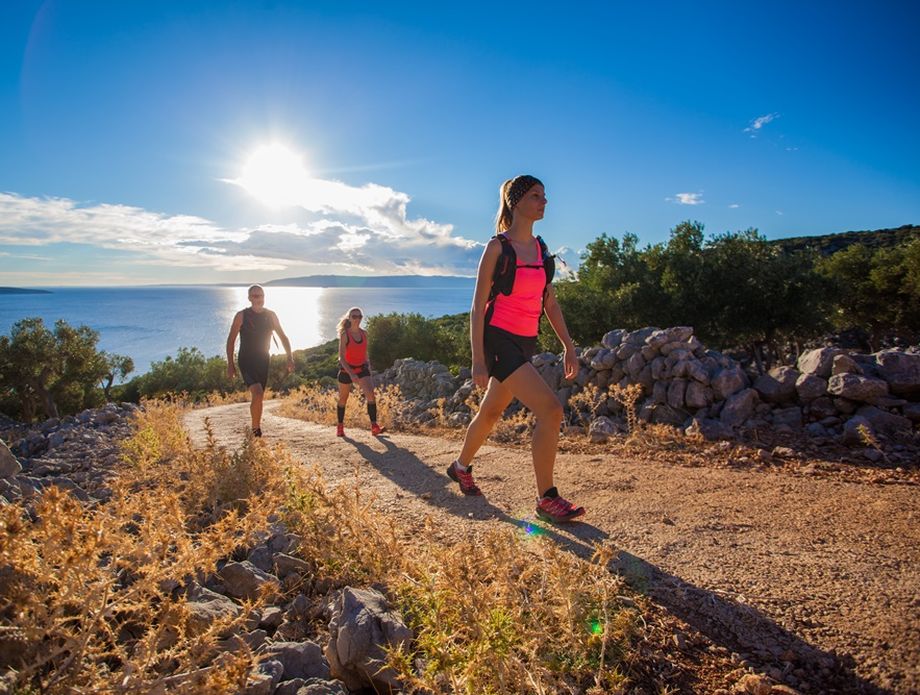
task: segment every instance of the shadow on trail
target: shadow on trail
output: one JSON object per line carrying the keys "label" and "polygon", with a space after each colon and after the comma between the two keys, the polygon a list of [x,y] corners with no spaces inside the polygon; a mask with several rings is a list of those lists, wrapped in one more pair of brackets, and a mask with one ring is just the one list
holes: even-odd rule
{"label": "shadow on trail", "polygon": [[[621,575],[633,589],[646,595],[714,643],[740,655],[742,659],[781,682],[792,684],[803,692],[858,693],[881,695],[892,692],[878,687],[855,674],[855,661],[849,655],[839,656],[814,647],[755,608],[737,601],[722,593],[696,586],[621,548],[609,565],[610,570]],[[532,517],[517,518],[492,504],[487,497],[467,497],[456,494],[453,483],[444,472],[433,470],[410,450],[398,446],[384,437],[377,440],[387,449],[381,452],[359,441],[346,437],[345,441],[354,446],[360,455],[382,475],[429,505],[465,519],[496,520],[513,525],[529,536],[546,538],[583,559],[592,559],[596,546],[609,538],[608,532],[581,521],[561,526],[548,525]]]}
{"label": "shadow on trail", "polygon": [[495,520],[513,525],[529,537],[548,537],[556,543],[581,556],[590,558],[594,553],[594,543],[607,539],[608,534],[590,524],[580,523],[569,525],[578,528],[578,534],[562,532],[558,527],[554,527],[536,519],[535,515],[519,518],[511,515],[489,502],[487,496],[465,496],[457,494],[455,490],[456,484],[443,472],[433,470],[410,450],[398,446],[383,436],[376,440],[385,446],[386,451],[381,452],[361,442],[345,436],[345,441],[355,447],[359,454],[382,475],[431,506],[448,512],[464,519]]}

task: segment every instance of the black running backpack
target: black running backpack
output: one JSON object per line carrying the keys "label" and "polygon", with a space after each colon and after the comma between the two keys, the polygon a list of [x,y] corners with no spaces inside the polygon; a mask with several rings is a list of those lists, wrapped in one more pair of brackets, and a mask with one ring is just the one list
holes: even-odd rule
{"label": "black running backpack", "polygon": [[[502,245],[501,253],[497,261],[493,277],[492,286],[489,298],[490,303],[500,293],[507,296],[511,294],[515,280],[517,264],[516,253],[510,240],[502,233],[493,238],[499,239]],[[546,289],[551,285],[555,272],[555,256],[549,253],[547,246],[540,236],[536,236],[541,251],[542,263],[546,277]]]}

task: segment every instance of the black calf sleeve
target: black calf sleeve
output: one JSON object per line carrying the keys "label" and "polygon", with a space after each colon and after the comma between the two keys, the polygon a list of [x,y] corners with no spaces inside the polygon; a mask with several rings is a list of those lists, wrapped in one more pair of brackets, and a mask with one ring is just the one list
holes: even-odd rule
{"label": "black calf sleeve", "polygon": [[337,406],[337,420],[340,425],[344,422],[345,406]]}
{"label": "black calf sleeve", "polygon": [[370,420],[372,423],[377,422],[377,407],[376,403],[367,403],[367,409]]}

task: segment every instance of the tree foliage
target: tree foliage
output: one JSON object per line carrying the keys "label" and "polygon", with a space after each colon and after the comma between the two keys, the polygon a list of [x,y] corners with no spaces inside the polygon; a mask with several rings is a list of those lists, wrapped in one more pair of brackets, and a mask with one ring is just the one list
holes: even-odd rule
{"label": "tree foliage", "polygon": [[755,230],[729,233],[707,238],[701,223],[685,221],[672,230],[668,242],[639,248],[636,236],[626,233],[622,241],[603,235],[587,246],[577,280],[558,284],[556,291],[574,339],[586,345],[597,341],[614,326],[632,329],[650,325],[692,325],[703,340],[723,346],[769,344],[782,335],[802,336],[820,330],[826,283],[813,269],[813,257],[805,253],[786,253],[771,244]]}
{"label": "tree foliage", "polygon": [[382,370],[390,367],[397,358],[411,357],[425,361],[436,360],[452,368],[469,365],[471,358],[469,339],[469,314],[460,314],[433,319],[428,319],[416,313],[404,314],[391,314],[370,317],[367,324],[369,357],[375,369]]}
{"label": "tree foliage", "polygon": [[872,249],[861,245],[852,245],[820,261],[817,266],[818,272],[832,285],[835,304],[832,314],[834,325],[841,328],[857,326],[868,330],[872,343],[877,343],[882,336],[893,333],[915,338],[920,330],[920,237],[899,246]]}
{"label": "tree foliage", "polygon": [[0,336],[0,390],[9,413],[30,421],[41,411],[47,417],[56,417],[100,404],[104,397],[99,385],[108,369],[105,354],[97,349],[99,334],[85,325],[74,327],[62,320],[56,322],[53,330],[48,329],[41,318],[25,318],[12,325],[10,336]]}

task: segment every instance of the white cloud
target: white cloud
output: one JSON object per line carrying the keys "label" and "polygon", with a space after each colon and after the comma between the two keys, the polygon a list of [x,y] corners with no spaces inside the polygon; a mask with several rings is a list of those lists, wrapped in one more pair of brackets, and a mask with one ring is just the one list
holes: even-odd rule
{"label": "white cloud", "polygon": [[311,179],[307,189],[299,192],[298,206],[325,217],[304,226],[263,224],[252,228],[227,229],[207,219],[189,215],[169,215],[130,206],[111,204],[86,205],[64,198],[25,197],[14,193],[0,193],[0,243],[34,247],[69,242],[128,252],[134,257],[124,262],[223,271],[239,270],[280,272],[297,267],[298,273],[358,271],[374,274],[474,274],[483,243],[456,236],[452,225],[407,216],[408,195],[374,183],[355,188],[339,182]]}
{"label": "white cloud", "polygon": [[698,205],[706,203],[702,198],[702,192],[692,193],[685,192],[683,193],[676,193],[674,197],[669,197],[664,200],[670,202],[674,202],[683,205]]}
{"label": "white cloud", "polygon": [[728,207],[732,209],[736,209],[741,207],[740,204],[736,203],[733,203],[728,205]]}
{"label": "white cloud", "polygon": [[748,126],[743,131],[751,134],[751,137],[756,137],[757,132],[761,130],[766,125],[780,117],[780,113],[771,113],[758,117],[752,120]]}

